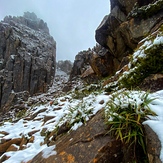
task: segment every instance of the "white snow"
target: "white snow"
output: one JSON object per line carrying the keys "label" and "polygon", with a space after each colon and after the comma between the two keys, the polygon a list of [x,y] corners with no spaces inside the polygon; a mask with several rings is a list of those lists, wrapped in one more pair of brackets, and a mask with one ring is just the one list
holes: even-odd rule
{"label": "white snow", "polygon": [[45,158],[47,158],[51,156],[52,155],[56,155],[57,153],[55,150],[54,152],[55,146],[56,145],[45,148],[42,152],[43,154],[41,155]]}
{"label": "white snow", "polygon": [[[17,151],[4,153],[1,157],[4,155],[10,156],[10,158],[3,163],[21,163],[22,161],[26,162],[32,159],[37,154],[42,151],[42,156],[45,158],[58,153],[55,149],[55,145],[50,147],[43,143],[45,138],[40,134],[42,130],[46,128],[48,132],[49,131],[53,131],[57,126],[61,126],[63,124],[67,121],[72,124],[71,130],[77,130],[77,128],[83,125],[83,121],[80,119],[84,119],[85,123],[87,121],[95,114],[101,109],[106,107],[107,104],[111,97],[111,95],[106,95],[103,93],[95,94],[93,93],[81,99],[74,99],[70,93],[69,95],[56,98],[55,101],[58,101],[58,104],[54,104],[50,105],[47,103],[35,107],[28,113],[32,114],[40,112],[33,120],[28,120],[22,119],[15,123],[5,122],[4,125],[0,126],[0,132],[4,131],[8,133],[6,136],[2,134],[0,135],[0,139],[9,139],[20,138],[23,136],[29,139],[31,138],[28,132],[33,132],[34,139],[33,143],[28,143],[25,149]],[[158,115],[154,117],[150,117],[151,119],[144,122],[144,124],[148,124],[158,136],[161,142],[162,147],[160,157],[163,162],[163,128],[162,130],[163,124],[163,91],[159,91],[148,95],[154,99],[148,106]],[[145,92],[139,91],[131,91],[130,95],[129,93],[130,98],[125,97],[124,95],[120,95],[119,96],[121,100],[117,100],[115,104],[125,107],[129,103],[135,103],[140,106],[142,102],[142,97]],[[44,117],[53,116],[53,118],[44,123]],[[40,111],[46,108],[47,109],[43,112]],[[122,92],[118,91],[119,95]],[[75,119],[78,118],[78,121]]]}
{"label": "white snow", "polygon": [[157,99],[153,100],[149,106],[151,110],[155,112],[158,115],[155,117],[150,117],[151,119],[144,122],[143,124],[146,124],[150,126],[157,135],[161,143],[161,147],[160,158],[163,163],[163,128],[162,130],[163,126],[163,90],[162,90],[160,91],[159,91],[153,94],[151,94],[151,98],[152,97]]}
{"label": "white snow", "polygon": [[16,55],[10,55],[11,59],[14,60],[15,56]]}
{"label": "white snow", "polygon": [[[59,97],[54,100],[59,102],[56,106],[56,104],[49,105],[49,103],[44,104],[36,106],[29,111],[30,114],[34,114],[38,113],[36,117],[32,120],[28,120],[22,119],[15,123],[5,122],[4,125],[0,126],[0,132],[4,131],[8,133],[8,135],[4,136],[6,135],[1,134],[0,140],[3,139],[9,139],[20,138],[23,136],[29,139],[32,137],[28,134],[31,132],[36,132],[33,134],[34,138],[34,139],[33,143],[29,143],[24,147],[27,149],[12,152],[8,152],[4,153],[1,157],[3,157],[3,155],[6,155],[10,157],[9,159],[4,162],[7,163],[19,163],[31,160],[37,154],[42,151],[45,158],[50,156],[56,154],[55,147],[55,146],[51,147],[47,147],[47,145],[46,144],[42,145],[44,141],[44,137],[40,135],[41,132],[43,128],[47,128],[47,131],[53,131],[58,126],[62,126],[60,125],[64,124],[68,119],[72,125],[71,130],[75,130],[82,125],[83,125],[83,122],[79,120],[78,122],[74,123],[76,118],[79,112],[80,114],[80,118],[83,118],[86,122],[90,119],[92,115],[96,114],[98,110],[102,109],[106,104],[109,99],[110,98],[106,95],[101,94],[97,95],[91,94],[88,96],[82,99],[73,99],[72,95],[70,93],[70,95]],[[44,123],[44,117],[46,117],[47,116],[53,116],[55,117],[51,119]],[[100,100],[103,100],[103,104],[99,104]],[[46,109],[43,113],[42,110],[46,108]],[[88,113],[86,112],[91,111]]]}
{"label": "white snow", "polygon": [[81,126],[84,124],[81,122],[78,123],[75,123],[71,128],[72,130],[76,130]]}
{"label": "white snow", "polygon": [[163,37],[158,37],[160,36],[156,37],[153,43],[155,45],[163,44]]}

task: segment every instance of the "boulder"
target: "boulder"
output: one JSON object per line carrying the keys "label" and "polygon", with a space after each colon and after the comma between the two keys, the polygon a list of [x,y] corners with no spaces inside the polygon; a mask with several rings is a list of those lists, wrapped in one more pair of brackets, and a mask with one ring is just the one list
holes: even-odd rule
{"label": "boulder", "polygon": [[[137,1],[138,0],[129,1],[131,0],[110,0],[111,8],[112,11],[117,5],[118,9],[119,7],[121,11],[127,15],[132,9],[134,5]],[[148,0],[143,0],[146,1]]]}
{"label": "boulder", "polygon": [[163,74],[151,74],[151,75],[144,79],[143,81],[139,86],[142,90],[146,91],[155,92],[163,89]]}
{"label": "boulder", "polygon": [[146,134],[146,145],[149,162],[150,163],[161,163],[162,161],[160,159],[161,143],[156,134],[148,125],[144,125]]}
{"label": "boulder", "polygon": [[92,53],[91,49],[87,49],[89,50],[85,50],[78,53],[75,57],[75,58],[72,68],[69,79],[70,81],[74,80],[74,79],[82,74],[89,66],[90,54]]}
{"label": "boulder", "polygon": [[0,111],[4,111],[8,110],[11,106],[18,102],[18,99],[21,99],[19,95],[20,93],[23,98],[28,98],[27,94],[32,95],[39,93],[47,92],[49,86],[51,85],[55,74],[56,58],[56,44],[53,38],[49,35],[49,31],[47,25],[33,13],[26,12],[23,17],[5,17],[3,21],[0,22],[0,79]]}
{"label": "boulder", "polygon": [[94,51],[91,55],[90,62],[90,64],[92,68],[97,75],[98,76],[105,77],[109,75],[109,74],[113,74],[114,70],[114,64],[115,64],[113,60],[113,57],[110,55],[109,54],[107,50],[108,49],[103,48],[101,49],[97,52]]}
{"label": "boulder", "polygon": [[[56,147],[50,152],[53,153],[49,155],[45,155],[44,152],[46,149],[35,156],[31,161],[31,163],[48,163],[46,162],[55,163],[61,163],[65,162],[70,163],[68,162],[75,163],[105,163],[103,162],[112,163],[118,163],[122,162],[124,163],[129,162],[133,162],[135,159],[134,153],[134,149],[133,145],[130,146],[123,143],[119,140],[117,140],[110,134],[109,129],[110,129],[108,125],[106,125],[104,115],[103,109],[102,109],[84,125],[80,127],[76,130],[67,132],[67,129],[64,128],[61,133],[57,132],[58,135],[56,137],[54,130],[50,133],[49,137],[55,136],[55,140],[54,138],[50,139],[50,143],[47,144],[51,146],[52,147]],[[138,146],[136,153],[137,153],[139,157],[137,159],[138,163],[142,159],[143,155],[142,154],[142,149]],[[103,103],[103,101],[99,102]]]}
{"label": "boulder", "polygon": [[[97,83],[101,77],[105,77],[111,74],[113,74],[114,70],[114,64],[116,64],[116,61],[114,61],[112,56],[110,55],[109,54],[108,50],[100,45],[96,44],[98,45],[94,46],[91,50],[89,47],[89,49],[78,53],[78,55],[76,55],[74,63],[71,71],[69,80],[71,81],[76,79],[77,77],[81,78],[87,83]],[[91,80],[94,79],[96,80]]]}
{"label": "boulder", "polygon": [[122,161],[123,154],[121,150],[121,142],[117,141],[112,137],[108,135],[104,121],[103,114],[102,112],[99,112],[96,116],[91,119],[86,126],[81,126],[83,127],[78,128],[78,130],[70,132],[70,134],[67,133],[65,136],[63,136],[53,143],[56,144],[56,148],[53,150],[57,153],[56,155],[52,155],[46,158],[42,157],[43,153],[41,152],[35,157],[32,159],[31,163],[41,163],[39,162],[46,163],[46,162],[61,163],[65,162],[78,163],[88,162],[95,163],[100,163],[107,162],[118,163]]}
{"label": "boulder", "polygon": [[22,140],[22,138],[16,138],[11,140],[10,140],[2,144],[0,144],[0,155],[1,155],[6,152],[9,147],[13,144],[20,145],[20,144]]}

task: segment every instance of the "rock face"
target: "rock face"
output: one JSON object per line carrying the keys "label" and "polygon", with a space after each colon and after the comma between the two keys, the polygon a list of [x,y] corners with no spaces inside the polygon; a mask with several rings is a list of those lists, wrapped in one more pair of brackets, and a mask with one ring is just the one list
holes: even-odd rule
{"label": "rock face", "polygon": [[[108,55],[112,57],[113,64],[114,66],[114,70],[117,70],[123,58],[130,54],[132,54],[133,50],[137,47],[138,42],[144,38],[147,35],[159,28],[160,26],[163,22],[163,13],[161,5],[162,5],[162,2],[160,1],[155,2],[155,4],[151,5],[148,3],[152,3],[155,1],[153,0],[143,1],[139,1],[135,0],[131,1],[111,0],[111,12],[109,15],[105,16],[103,20],[97,29],[95,37],[97,42],[108,50]],[[137,6],[136,4],[137,1]]]}
{"label": "rock face", "polygon": [[46,92],[50,84],[51,86],[55,73],[56,48],[56,44],[52,37],[49,35],[49,31],[46,23],[42,20],[37,18],[36,14],[27,12],[23,17],[5,17],[4,21],[0,22],[0,105],[1,111],[9,110],[10,106],[17,102],[21,103],[21,99],[25,100],[28,96],[28,94],[31,95],[38,93]]}
{"label": "rock face", "polygon": [[[70,77],[70,81],[74,77],[82,75],[85,71],[91,67],[94,72],[93,76],[94,75],[100,77],[105,77],[114,74],[121,66],[126,57],[132,54],[134,50],[137,46],[139,42],[149,34],[150,34],[159,28],[163,22],[163,12],[162,8],[163,2],[160,0],[159,1],[151,0],[142,1],[136,0],[131,1],[127,0],[128,1],[116,0],[111,0],[111,13],[105,16],[98,28],[96,30],[95,35],[96,41],[101,45],[97,45],[93,48],[86,51],[81,52],[76,56]],[[92,73],[87,76],[87,78],[92,77]]]}
{"label": "rock face", "polygon": [[70,75],[70,80],[72,80],[78,76],[83,74],[81,73],[85,73],[83,72],[88,68],[89,64],[90,56],[92,52],[91,53],[91,49],[89,49],[87,50],[79,52],[76,56],[75,59]]}
{"label": "rock face", "polygon": [[[31,162],[32,163],[41,163],[39,162],[46,163],[46,162],[61,163],[65,162],[78,163],[89,162],[94,163],[98,162],[99,163],[108,162],[117,163],[121,162],[122,154],[121,150],[120,143],[116,142],[116,140],[107,135],[105,135],[106,133],[103,117],[102,119],[102,113],[99,113],[93,118],[92,119],[87,125],[80,128],[75,132],[76,131],[73,131],[65,137],[63,137],[56,142],[56,148],[53,150],[56,150],[57,154],[47,158],[42,157],[42,152],[35,157]],[[115,148],[113,149],[111,151],[111,148]],[[87,151],[87,154],[84,152]]]}
{"label": "rock face", "polygon": [[145,125],[146,137],[147,147],[147,151],[149,162],[150,163],[161,163],[160,156],[161,147],[161,143],[156,134],[148,125]]}
{"label": "rock face", "polygon": [[[41,152],[33,158],[31,162],[29,163],[85,163],[122,163],[133,162],[134,156],[132,148],[128,148],[128,150],[127,151],[124,144],[123,146],[120,141],[115,139],[115,138],[108,134],[108,127],[105,123],[103,110],[99,112],[84,126],[79,127],[76,131],[72,131],[59,138],[54,142],[49,145],[51,145],[55,144],[56,145],[54,150],[52,151],[56,154],[54,154],[45,158],[43,155],[43,152]],[[138,151],[140,158],[138,158],[138,163],[140,160],[142,151],[139,148]],[[62,133],[63,135],[66,131]]]}
{"label": "rock face", "polygon": [[163,89],[163,74],[153,74],[149,76],[143,80],[143,81],[139,86],[141,89],[146,91],[150,90],[150,92],[153,92],[158,91]]}
{"label": "rock face", "polygon": [[109,54],[107,49],[97,44],[98,45],[94,46],[91,50],[90,47],[88,50],[82,51],[77,54],[73,65],[72,70],[70,74],[70,80],[73,80],[78,77],[82,78],[82,79],[88,83],[96,83],[100,78],[101,77],[105,77],[114,72],[113,57],[110,55]]}

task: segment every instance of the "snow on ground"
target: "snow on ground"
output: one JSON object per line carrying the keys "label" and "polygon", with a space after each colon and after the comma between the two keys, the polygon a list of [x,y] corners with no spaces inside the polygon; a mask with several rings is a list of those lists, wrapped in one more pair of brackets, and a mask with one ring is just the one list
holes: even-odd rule
{"label": "snow on ground", "polygon": [[[30,137],[28,133],[33,131],[37,131],[33,135],[35,138],[33,143],[29,143],[26,145],[26,149],[18,151],[8,152],[4,153],[11,158],[3,162],[6,163],[19,163],[31,160],[36,154],[43,150],[43,157],[48,157],[48,156],[56,153],[54,149],[47,147],[47,145],[41,145],[44,141],[44,137],[40,135],[43,128],[47,128],[47,131],[53,131],[56,127],[57,125],[60,126],[65,122],[66,122],[66,118],[70,118],[72,124],[75,120],[75,118],[79,111],[85,120],[89,120],[89,118],[99,110],[103,108],[106,104],[108,99],[108,96],[103,94],[97,95],[92,94],[80,100],[76,99],[74,99],[69,95],[61,97],[56,98],[54,102],[57,102],[57,106],[55,103],[51,105],[48,103],[43,105],[37,106],[35,106],[32,110],[31,108],[30,114],[33,115],[39,112],[40,112],[34,119],[30,120],[22,119],[15,123],[7,122],[5,122],[3,126],[0,126],[0,132],[4,131],[8,133],[6,136],[2,134],[0,136],[0,140],[3,139],[9,139],[20,138],[23,136],[27,138],[31,138]],[[83,124],[79,121],[73,125],[71,129],[75,130],[80,126]],[[54,118],[44,123],[44,117],[46,117],[47,116],[54,116]],[[88,116],[86,112],[91,109],[91,114],[89,115]],[[73,107],[73,113],[70,117],[71,110]],[[102,104],[98,103],[102,100],[104,100]],[[40,111],[44,109],[46,108],[46,111],[42,112]],[[4,154],[1,157],[2,158]]]}
{"label": "snow on ground", "polygon": [[150,126],[157,135],[161,143],[161,145],[162,149],[161,147],[160,158],[163,163],[163,90],[157,92],[153,94],[151,94],[152,99],[153,98],[157,98],[151,102],[149,106],[151,110],[155,112],[158,115],[155,117],[151,117],[151,119],[144,122],[143,124],[146,124]]}
{"label": "snow on ground", "polygon": [[[68,119],[72,125],[73,123],[71,130],[75,130],[83,124],[80,120],[78,121],[74,121],[79,114],[86,122],[90,119],[92,115],[96,114],[99,110],[105,107],[111,96],[103,93],[95,94],[93,93],[82,99],[73,99],[71,94],[53,99],[56,101],[52,104],[48,103],[36,106],[29,111],[29,114],[33,115],[38,113],[36,117],[32,120],[22,119],[15,123],[5,122],[3,126],[0,126],[0,132],[2,131],[9,132],[6,136],[2,134],[0,135],[0,139],[10,139],[19,138],[23,136],[30,139],[29,132],[36,131],[33,135],[34,139],[33,143],[29,143],[26,145],[26,149],[17,151],[7,152],[4,154],[11,157],[7,160],[3,163],[19,163],[31,160],[36,154],[42,151],[43,157],[45,158],[49,156],[57,153],[55,150],[55,145],[48,148],[46,144],[42,145],[44,141],[44,137],[40,135],[42,130],[43,129],[47,128],[47,131],[52,131],[58,126],[60,126],[66,122]],[[158,115],[155,117],[151,117],[151,119],[144,122],[144,124],[148,124],[157,134],[161,142],[162,148],[160,157],[163,162],[163,128],[162,130],[163,124],[163,90],[149,95],[152,98],[157,98],[151,102],[148,106]],[[46,116],[51,116],[55,117],[45,122],[43,121]],[[130,94],[135,98],[136,96],[137,101],[140,102],[137,95],[136,91],[136,95],[134,91]],[[40,111],[46,108],[43,113]],[[0,157],[3,157],[4,153],[3,155]]]}

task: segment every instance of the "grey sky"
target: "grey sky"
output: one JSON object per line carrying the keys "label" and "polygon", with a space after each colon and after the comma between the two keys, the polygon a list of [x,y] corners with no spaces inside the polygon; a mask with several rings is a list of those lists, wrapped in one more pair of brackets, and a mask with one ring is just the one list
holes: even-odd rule
{"label": "grey sky", "polygon": [[49,28],[51,34],[57,43],[57,60],[65,60],[67,59],[73,61],[76,55],[79,51],[86,50],[90,47],[91,48],[96,44],[94,36],[95,35],[95,31],[105,15],[109,14],[109,6],[110,8],[109,0],[0,0],[0,20],[2,20],[5,16],[9,15],[16,16],[22,16],[25,11],[33,12],[40,18],[44,20],[47,24]]}

